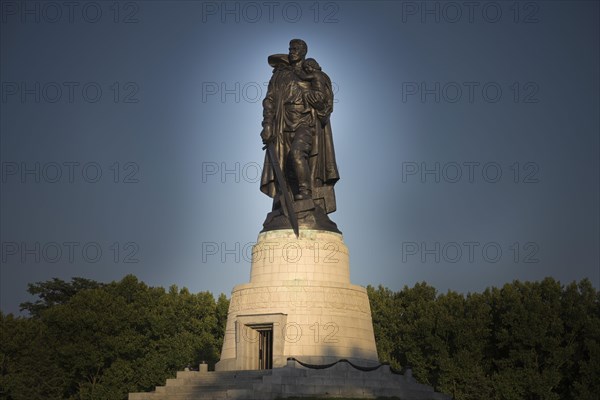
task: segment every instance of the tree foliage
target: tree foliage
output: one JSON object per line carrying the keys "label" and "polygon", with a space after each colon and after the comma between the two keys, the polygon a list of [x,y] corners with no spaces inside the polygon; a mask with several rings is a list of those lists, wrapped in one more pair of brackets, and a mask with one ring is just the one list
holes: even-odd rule
{"label": "tree foliage", "polygon": [[[494,399],[499,400],[593,400],[600,392],[600,294],[588,280],[564,285],[548,277],[540,282],[513,282],[500,288],[489,288],[481,293],[460,294],[452,291],[442,294],[423,282],[396,292],[381,286],[368,289],[379,357],[398,370],[410,366],[417,379],[453,396],[456,400]],[[29,285],[29,292],[38,297],[38,301],[21,304],[30,314],[29,318],[0,314],[0,399],[14,400],[59,399],[126,399],[129,392],[151,390],[182,369],[205,361],[212,365],[217,361],[223,340],[229,302],[222,293],[216,300],[209,292],[193,294],[186,289],[149,287],[130,274],[118,282],[104,284],[81,278],[67,282],[57,279]]]}
{"label": "tree foliage", "polygon": [[125,399],[129,392],[150,390],[187,366],[196,366],[203,360],[212,365],[218,360],[224,328],[219,324],[226,320],[228,301],[222,294],[217,301],[207,292],[192,294],[186,289],[173,286],[166,291],[162,288],[149,287],[130,274],[118,282],[106,284],[76,278],[69,282],[55,280],[29,285],[29,292],[40,297],[36,303],[23,303],[22,308],[30,311],[31,318],[0,315],[1,342],[0,347],[0,399]]}
{"label": "tree foliage", "polygon": [[410,366],[417,379],[453,396],[456,400],[486,399],[513,400],[596,399],[600,389],[600,294],[587,279],[564,286],[550,277],[540,282],[514,282],[499,288],[486,289],[483,293],[460,294],[452,291],[439,295],[434,288],[423,282],[395,293],[384,287],[367,287],[371,304],[375,334],[380,358],[396,369]]}

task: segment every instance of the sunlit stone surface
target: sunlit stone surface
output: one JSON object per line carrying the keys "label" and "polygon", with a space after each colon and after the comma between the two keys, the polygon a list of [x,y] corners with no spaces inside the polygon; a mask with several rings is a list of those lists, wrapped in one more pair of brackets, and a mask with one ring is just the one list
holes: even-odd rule
{"label": "sunlit stone surface", "polygon": [[378,361],[367,294],[364,288],[350,283],[348,250],[343,241],[342,235],[328,231],[302,230],[298,239],[291,230],[279,230],[261,233],[253,250],[250,282],[236,286],[232,293],[225,338],[220,361],[215,370],[235,370],[258,369],[258,332],[252,327],[272,325],[273,339],[273,358],[272,367],[284,367],[289,356],[310,364],[328,364],[345,358],[359,365],[377,365]]}

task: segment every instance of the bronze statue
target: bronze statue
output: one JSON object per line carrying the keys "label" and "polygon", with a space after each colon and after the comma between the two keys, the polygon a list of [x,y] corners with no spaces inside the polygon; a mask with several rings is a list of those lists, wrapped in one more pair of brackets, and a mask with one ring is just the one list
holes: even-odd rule
{"label": "bronze statue", "polygon": [[[261,137],[267,151],[261,179],[261,191],[274,199],[272,212],[268,214],[263,231],[291,228],[298,234],[298,227],[339,232],[336,225],[326,215],[336,210],[334,187],[339,178],[334,149],[329,116],[333,110],[333,92],[330,78],[324,73],[315,59],[305,59],[308,45],[301,39],[292,39],[289,46],[289,54],[277,54],[269,56],[268,61],[273,70],[266,97],[263,102],[263,117]],[[278,178],[277,167],[282,171]]]}

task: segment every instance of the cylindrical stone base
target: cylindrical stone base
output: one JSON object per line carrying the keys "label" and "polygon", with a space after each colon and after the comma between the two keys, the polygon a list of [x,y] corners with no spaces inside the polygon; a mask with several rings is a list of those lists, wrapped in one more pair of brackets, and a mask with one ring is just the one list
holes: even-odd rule
{"label": "cylindrical stone base", "polygon": [[[285,366],[288,357],[293,357],[305,363],[321,365],[344,359],[365,366],[378,364],[369,303],[366,291],[363,287],[350,284],[348,251],[341,234],[326,231],[300,230],[300,237],[296,238],[292,230],[278,230],[261,233],[254,248],[250,283],[239,285],[233,289],[229,310],[226,332],[220,362],[216,365],[216,370],[233,370],[254,369]],[[265,357],[272,360],[265,363]]]}

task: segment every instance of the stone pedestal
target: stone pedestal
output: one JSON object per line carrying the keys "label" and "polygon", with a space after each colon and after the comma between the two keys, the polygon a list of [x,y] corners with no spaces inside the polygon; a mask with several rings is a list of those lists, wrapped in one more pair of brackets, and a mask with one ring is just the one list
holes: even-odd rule
{"label": "stone pedestal", "polygon": [[291,229],[262,232],[254,246],[250,282],[235,287],[232,293],[221,359],[216,365],[216,371],[206,371],[206,364],[200,364],[200,371],[177,372],[177,379],[167,379],[166,384],[148,393],[129,393],[129,400],[224,399],[278,399],[291,397],[364,398],[394,397],[409,400],[450,400],[448,396],[435,392],[431,387],[417,383],[410,374],[398,375],[391,372],[389,366],[379,364],[375,344],[369,302],[365,288],[350,284],[348,251],[340,234],[326,231],[301,229],[297,239]]}
{"label": "stone pedestal", "polygon": [[327,231],[301,229],[298,239],[290,229],[261,232],[253,249],[250,282],[236,286],[232,292],[223,347],[220,360],[216,366],[216,371],[245,370],[284,367],[289,356],[308,364],[323,365],[346,359],[358,365],[370,366],[379,364],[374,337],[369,302],[365,288],[350,283],[348,250],[341,234]]}

